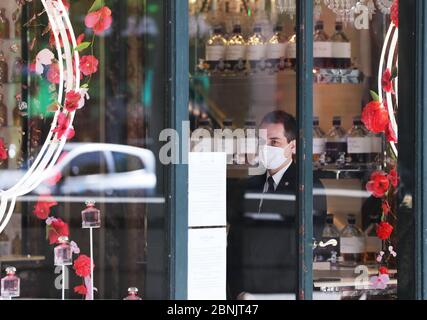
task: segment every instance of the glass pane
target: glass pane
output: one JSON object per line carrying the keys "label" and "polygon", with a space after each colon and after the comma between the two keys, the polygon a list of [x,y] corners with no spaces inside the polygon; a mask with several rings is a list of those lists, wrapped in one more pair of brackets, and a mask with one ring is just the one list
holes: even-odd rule
{"label": "glass pane", "polygon": [[295,121],[296,107],[296,63],[295,6],[287,5],[282,1],[268,1],[213,0],[209,1],[190,1],[190,114],[192,134],[192,152],[224,151],[227,155],[227,221],[228,225],[227,248],[227,298],[232,299],[250,299],[255,298],[286,299],[295,297],[297,266],[295,216],[296,166],[295,159],[297,126]]}
{"label": "glass pane", "polygon": [[[74,121],[75,136],[67,142],[52,169],[44,176],[38,173],[41,183],[19,197],[11,221],[0,237],[0,266],[3,277],[6,265],[14,264],[21,281],[21,297],[61,299],[61,268],[54,268],[54,251],[58,236],[66,235],[79,246],[81,255],[90,255],[90,230],[82,228],[82,222],[89,226],[97,225],[99,212],[89,205],[86,213],[85,201],[92,200],[100,211],[101,227],[93,230],[95,299],[122,299],[128,295],[128,288],[137,287],[143,299],[164,299],[168,297],[168,244],[167,239],[168,221],[166,213],[165,195],[169,193],[169,170],[157,160],[161,145],[157,138],[161,130],[170,126],[165,116],[168,112],[167,89],[169,82],[166,73],[166,2],[122,0],[104,1],[111,10],[112,22],[109,26],[109,10],[99,8],[104,16],[103,23],[94,26],[106,31],[95,35],[92,27],[85,27],[85,18],[95,0],[62,1],[71,4],[69,12],[75,36],[80,42],[81,91],[77,103],[87,86],[89,97],[83,109],[77,109]],[[0,135],[7,150],[7,159],[2,159],[0,189],[8,190],[35,164],[49,134],[56,109],[60,83],[58,66],[61,56],[57,52],[54,31],[41,1],[2,1],[0,13],[0,76],[2,99],[0,106]],[[69,281],[65,296],[71,299],[85,298],[73,288],[83,284],[88,285],[72,266],[67,266]],[[67,52],[65,37],[60,39],[60,46]],[[78,254],[74,254],[73,260],[85,264]],[[50,13],[58,14],[62,10],[53,8]],[[67,23],[58,17],[57,24]],[[56,140],[48,145],[59,145]],[[62,220],[68,227],[52,217]],[[72,70],[65,70],[72,76]]]}
{"label": "glass pane", "polygon": [[396,224],[395,192],[397,188],[397,129],[395,115],[397,104],[397,29],[390,19],[397,15],[396,1],[377,1],[365,5],[356,1],[339,2],[329,1],[315,1],[314,31],[314,121],[313,126],[314,150],[313,165],[315,169],[314,180],[322,183],[325,189],[319,189],[314,185],[314,204],[326,195],[328,217],[314,218],[315,233],[314,266],[314,299],[395,299],[397,294],[396,236],[392,229]]}

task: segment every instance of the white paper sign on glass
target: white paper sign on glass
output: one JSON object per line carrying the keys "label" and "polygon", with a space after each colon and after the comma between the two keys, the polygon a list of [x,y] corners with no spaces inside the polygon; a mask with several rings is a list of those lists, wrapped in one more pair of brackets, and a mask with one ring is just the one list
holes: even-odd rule
{"label": "white paper sign on glass", "polygon": [[222,228],[190,229],[188,239],[188,300],[226,300],[226,227]]}
{"label": "white paper sign on glass", "polygon": [[189,155],[189,227],[226,226],[226,153],[192,152]]}

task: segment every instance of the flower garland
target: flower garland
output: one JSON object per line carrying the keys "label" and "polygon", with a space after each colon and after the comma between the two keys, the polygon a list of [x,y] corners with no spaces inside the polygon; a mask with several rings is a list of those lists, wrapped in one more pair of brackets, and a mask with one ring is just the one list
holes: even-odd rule
{"label": "flower garland", "polygon": [[[74,76],[86,81],[78,91],[70,90],[66,92],[64,106],[55,103],[54,107],[58,108],[62,111],[65,109],[68,113],[59,113],[58,120],[56,126],[52,130],[53,133],[57,133],[58,140],[65,136],[67,140],[73,138],[75,134],[74,128],[70,126],[71,120],[71,113],[84,107],[86,101],[90,98],[88,94],[88,89],[91,78],[98,70],[99,61],[93,54],[93,48],[95,40],[95,36],[101,35],[110,28],[112,23],[111,10],[105,5],[103,0],[95,0],[88,12],[85,18],[85,26],[92,31],[93,36],[91,41],[84,41],[85,34],[81,34],[77,39],[77,50],[79,54],[89,48],[92,48],[92,54],[81,56],[79,66],[82,74],[76,74],[75,70],[72,70]],[[45,221],[47,238],[50,245],[56,245],[60,237],[64,236],[69,237],[69,227],[67,223],[61,219],[51,216],[51,209],[59,204],[55,200],[50,193],[39,197],[37,202],[34,207],[33,214],[39,219]],[[47,80],[52,84],[56,85],[60,83],[60,78],[59,65],[52,51],[48,49],[43,49],[37,54],[34,62],[30,64],[30,70],[34,73],[40,76],[46,75]],[[77,276],[83,278],[83,284],[75,287],[74,292],[82,295],[89,299],[91,298],[91,283],[90,279],[91,271],[95,266],[91,260],[87,255],[80,254],[80,250],[75,242],[71,241],[72,252],[79,255],[74,262],[73,268]],[[50,185],[55,185],[61,178],[61,172],[56,172],[53,176],[44,182]],[[7,152],[2,139],[0,139],[0,160],[7,159]],[[52,47],[55,41],[50,25],[47,30],[50,31],[49,42]],[[66,10],[70,10],[70,3],[66,0],[54,0],[62,2]],[[35,15],[30,21],[31,22],[39,15]],[[69,37],[68,29],[67,33]]]}
{"label": "flower garland", "polygon": [[[391,239],[394,229],[393,225],[398,218],[394,212],[394,201],[399,183],[399,177],[397,171],[397,159],[393,152],[388,152],[391,156],[386,159],[385,171],[377,171],[373,172],[366,186],[367,191],[374,197],[381,200],[381,220],[376,229],[377,237],[383,241],[388,250],[379,252],[376,259],[380,266],[378,270],[378,276],[375,276],[370,279],[371,288],[376,289],[385,289],[389,280],[389,273],[388,266],[390,259],[398,257],[394,250]],[[373,101],[369,102],[364,108],[362,114],[362,121],[367,129],[376,134],[384,133],[387,143],[398,143],[397,135],[393,128],[386,100],[381,101],[379,96],[376,92],[371,91]],[[391,71],[388,67],[383,73],[381,81],[381,90],[387,94],[396,95],[396,80],[398,76],[398,69],[396,64]],[[391,8],[391,19],[393,24],[398,28],[398,0],[395,0]],[[395,108],[392,109],[396,112]]]}

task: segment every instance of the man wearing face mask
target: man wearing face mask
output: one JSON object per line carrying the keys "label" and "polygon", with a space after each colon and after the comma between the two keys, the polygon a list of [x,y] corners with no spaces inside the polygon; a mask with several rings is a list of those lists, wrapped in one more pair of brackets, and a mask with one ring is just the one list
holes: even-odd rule
{"label": "man wearing face mask", "polygon": [[[276,111],[266,115],[262,121],[259,130],[266,130],[267,136],[267,145],[262,148],[260,156],[260,161],[267,170],[264,174],[248,178],[243,199],[245,206],[240,218],[231,223],[229,239],[229,280],[231,298],[242,292],[247,292],[255,294],[274,294],[293,293],[296,287],[297,271],[296,236],[297,223],[296,213],[297,168],[293,158],[296,153],[297,123],[294,117],[283,111]],[[319,239],[322,232],[327,211],[325,196],[313,196],[313,211],[314,237]],[[320,191],[324,188],[319,179],[313,178],[313,190]]]}

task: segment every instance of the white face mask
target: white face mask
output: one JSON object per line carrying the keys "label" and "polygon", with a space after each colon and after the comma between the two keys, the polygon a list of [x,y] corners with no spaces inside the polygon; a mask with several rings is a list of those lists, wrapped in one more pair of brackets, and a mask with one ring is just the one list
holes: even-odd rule
{"label": "white face mask", "polygon": [[285,156],[285,151],[287,150],[290,145],[289,143],[284,149],[279,147],[268,146],[264,146],[260,151],[260,156],[259,158],[261,163],[266,169],[271,170],[275,170],[279,168],[286,162],[290,159]]}

